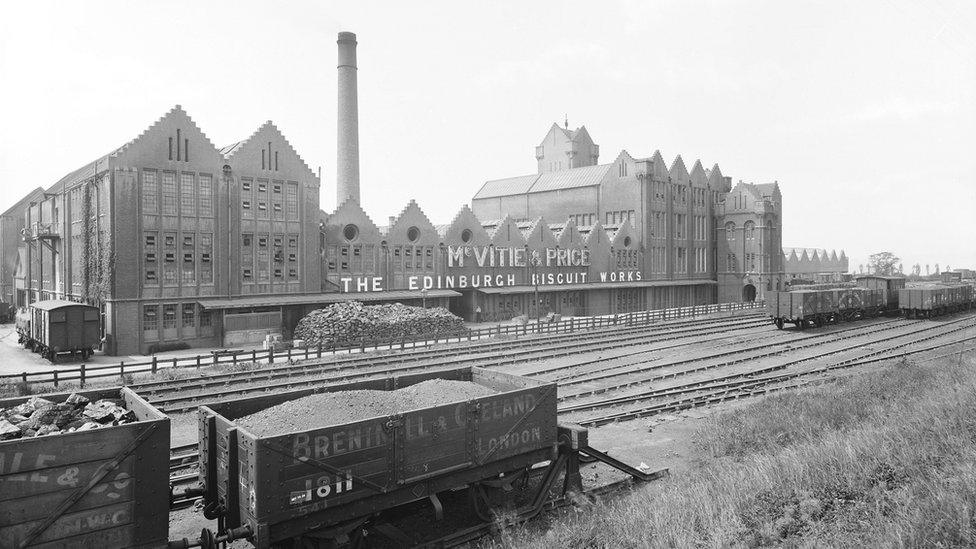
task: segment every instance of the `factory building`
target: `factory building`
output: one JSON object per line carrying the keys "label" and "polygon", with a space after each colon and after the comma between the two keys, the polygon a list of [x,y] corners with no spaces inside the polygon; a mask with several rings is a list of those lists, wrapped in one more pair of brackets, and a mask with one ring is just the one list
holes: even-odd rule
{"label": "factory building", "polygon": [[16,275],[26,292],[25,300],[66,299],[100,304],[103,312],[104,350],[110,354],[142,353],[185,346],[215,346],[259,341],[267,333],[279,333],[285,308],[267,305],[268,296],[321,292],[321,274],[318,258],[318,224],[319,180],[270,121],[246,140],[218,150],[178,105],[129,143],[65,176],[26,208],[24,236]]}
{"label": "factory building", "polygon": [[660,152],[639,159],[622,150],[609,164],[599,164],[600,149],[586,129],[553,124],[535,150],[536,173],[487,181],[447,224],[435,224],[414,200],[382,222],[373,221],[360,204],[356,36],[340,32],[338,43],[337,209],[329,214],[319,209],[320,180],[272,123],[263,124],[248,139],[218,149],[178,105],[131,142],[71,173],[42,192],[36,191],[9,211],[14,219],[22,209],[22,241],[17,251],[4,239],[4,257],[16,257],[14,281],[23,291],[19,304],[55,298],[97,303],[103,314],[104,350],[111,354],[145,353],[184,346],[222,347],[259,343],[268,333],[290,338],[299,320],[312,309],[340,301],[391,302],[446,307],[469,320],[498,321],[518,316],[604,314],[762,298],[766,291],[782,288],[784,272],[780,233],[782,200],[778,184],[735,184],[715,165],[708,169],[698,160],[688,169],[679,155],[668,166]]}
{"label": "factory building", "polygon": [[844,276],[849,273],[849,261],[843,249],[838,256],[836,250],[829,252],[825,249],[787,247],[783,249],[785,269],[788,281],[821,282],[833,282],[843,280]]}

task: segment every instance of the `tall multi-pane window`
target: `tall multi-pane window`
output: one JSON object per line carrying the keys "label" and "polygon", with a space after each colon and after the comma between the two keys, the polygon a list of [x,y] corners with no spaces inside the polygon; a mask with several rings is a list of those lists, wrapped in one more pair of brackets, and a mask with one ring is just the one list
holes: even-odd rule
{"label": "tall multi-pane window", "polygon": [[[144,170],[143,174],[142,197],[143,213],[150,214],[154,214],[158,213],[158,205],[157,200],[158,186],[156,170]],[[74,199],[74,192],[72,196]]]}
{"label": "tall multi-pane window", "polygon": [[199,201],[198,203],[199,215],[203,217],[213,217],[212,180],[212,175],[201,174],[198,179]]}
{"label": "tall multi-pane window", "polygon": [[174,304],[163,305],[163,329],[175,329],[177,320],[176,315],[176,305]]}
{"label": "tall multi-pane window", "polygon": [[213,283],[213,238],[211,234],[201,234],[199,240],[199,253],[200,259],[199,263],[200,275],[200,283]]}
{"label": "tall multi-pane window", "polygon": [[195,199],[196,191],[194,187],[194,174],[181,172],[180,177],[181,207],[181,214],[184,216],[196,216],[196,203]]}
{"label": "tall multi-pane window", "polygon": [[162,172],[162,213],[165,215],[177,215],[177,191],[176,176],[174,172]]}
{"label": "tall multi-pane window", "polygon": [[143,308],[143,329],[147,332],[155,332],[158,328],[158,308],[154,305],[145,305]]}
{"label": "tall multi-pane window", "polygon": [[242,216],[246,218],[254,218],[253,197],[253,181],[248,178],[241,178],[241,196]]}
{"label": "tall multi-pane window", "polygon": [[285,207],[286,219],[290,221],[296,221],[298,218],[298,184],[294,182],[287,182],[285,189]]}
{"label": "tall multi-pane window", "polygon": [[183,327],[195,327],[196,323],[196,303],[185,303],[182,307],[182,323]]}

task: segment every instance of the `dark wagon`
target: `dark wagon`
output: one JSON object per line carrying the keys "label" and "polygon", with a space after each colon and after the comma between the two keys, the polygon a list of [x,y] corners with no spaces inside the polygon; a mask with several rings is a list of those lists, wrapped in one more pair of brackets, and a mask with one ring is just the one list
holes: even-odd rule
{"label": "dark wagon", "polygon": [[46,300],[32,303],[25,313],[18,316],[17,326],[19,342],[53,362],[59,354],[80,354],[83,359],[88,359],[99,344],[101,336],[100,319],[100,312],[97,307],[81,303],[61,300]]}
{"label": "dark wagon", "polygon": [[[234,400],[199,408],[201,470],[206,514],[223,518],[223,526],[236,537],[246,537],[259,549],[300,540],[305,536],[340,539],[378,512],[428,497],[436,504],[438,493],[521,470],[557,457],[556,384],[472,367],[466,367]],[[313,393],[362,389],[393,390],[436,378],[471,382],[494,389],[495,393],[470,400],[304,431],[260,437],[235,424],[235,419]]]}
{"label": "dark wagon", "polygon": [[880,315],[888,310],[887,290],[858,287],[837,287],[826,289],[819,289],[767,292],[766,305],[767,311],[776,326],[781,329],[788,323],[795,325],[801,329],[813,325],[818,327],[842,320],[853,320]]}
{"label": "dark wagon", "polygon": [[971,309],[974,305],[974,287],[968,284],[948,284],[933,283],[901,289],[898,293],[899,306],[906,318],[926,318]]}
{"label": "dark wagon", "polygon": [[[169,455],[170,423],[167,417],[126,387],[77,393],[91,400],[118,399],[136,416],[137,422],[67,433],[0,441],[0,547],[70,548],[166,548],[168,532]],[[12,408],[28,401],[27,397],[0,400],[0,409]],[[63,402],[70,394],[41,395],[54,402]]]}

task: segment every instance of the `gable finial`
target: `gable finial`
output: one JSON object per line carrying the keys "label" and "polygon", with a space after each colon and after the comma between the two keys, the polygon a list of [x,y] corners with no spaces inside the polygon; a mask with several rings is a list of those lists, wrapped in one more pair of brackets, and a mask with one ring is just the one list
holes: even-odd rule
{"label": "gable finial", "polygon": [[568,129],[568,114],[567,112],[564,116],[564,125],[565,129]]}

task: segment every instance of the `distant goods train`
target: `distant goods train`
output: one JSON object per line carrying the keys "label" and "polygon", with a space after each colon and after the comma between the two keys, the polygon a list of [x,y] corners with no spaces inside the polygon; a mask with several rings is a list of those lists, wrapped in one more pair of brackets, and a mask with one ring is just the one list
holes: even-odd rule
{"label": "distant goods train", "polygon": [[43,356],[52,362],[56,361],[58,356],[63,354],[78,355],[84,360],[88,359],[100,344],[101,336],[100,312],[98,307],[76,302],[61,300],[46,300],[32,303],[28,308],[17,313],[16,322],[19,343]]}
{"label": "distant goods train", "polygon": [[854,283],[818,284],[795,286],[790,290],[768,292],[766,302],[767,311],[775,325],[780,329],[790,323],[801,329],[812,326],[818,327],[843,320],[855,320],[883,315],[903,314],[906,318],[926,318],[970,309],[976,305],[973,285],[966,283],[928,283],[906,288],[906,279],[902,277],[871,275],[858,277]]}

